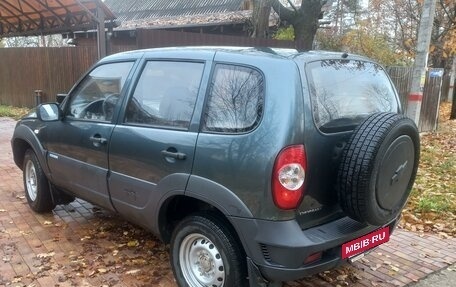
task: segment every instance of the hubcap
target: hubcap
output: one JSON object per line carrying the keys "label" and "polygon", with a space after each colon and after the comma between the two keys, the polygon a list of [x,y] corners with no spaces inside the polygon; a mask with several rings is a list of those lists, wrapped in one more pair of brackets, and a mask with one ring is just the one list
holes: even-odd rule
{"label": "hubcap", "polygon": [[225,270],[222,258],[217,248],[208,238],[200,234],[194,233],[186,236],[183,240],[179,250],[179,259],[183,275],[190,287],[204,287],[208,286],[213,287],[220,287],[224,286],[225,276]]}
{"label": "hubcap", "polygon": [[32,161],[30,160],[29,160],[26,165],[25,172],[26,190],[29,197],[32,201],[35,201],[37,196],[37,177],[35,167]]}

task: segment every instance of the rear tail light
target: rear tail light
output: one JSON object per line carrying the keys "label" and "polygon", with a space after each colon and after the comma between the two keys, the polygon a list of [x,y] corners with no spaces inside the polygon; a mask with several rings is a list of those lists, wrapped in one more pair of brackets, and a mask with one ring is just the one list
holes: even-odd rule
{"label": "rear tail light", "polygon": [[282,150],[276,158],[273,170],[272,179],[272,191],[273,199],[277,207],[281,209],[288,210],[297,208],[303,198],[304,192],[304,184],[307,166],[307,162],[305,150],[303,145],[293,145]]}

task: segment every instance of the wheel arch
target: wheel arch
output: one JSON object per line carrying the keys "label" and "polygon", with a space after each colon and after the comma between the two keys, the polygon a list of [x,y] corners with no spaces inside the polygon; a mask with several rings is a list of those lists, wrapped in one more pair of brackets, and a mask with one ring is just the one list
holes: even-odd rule
{"label": "wheel arch", "polygon": [[185,193],[171,194],[166,198],[161,201],[157,217],[158,229],[161,238],[164,242],[169,243],[174,228],[178,222],[187,216],[199,212],[206,212],[215,216],[228,226],[230,230],[241,245],[245,247],[238,232],[230,219],[232,216],[252,218],[253,216],[249,209],[243,203],[233,192],[222,186],[214,182],[207,179],[192,175],[187,185],[187,190]]}
{"label": "wheel arch", "polygon": [[21,169],[23,168],[23,162],[25,153],[28,148],[34,151],[41,166],[41,167],[49,179],[50,172],[46,163],[46,152],[36,136],[31,129],[23,125],[21,125],[16,127],[12,140],[12,144],[13,158],[16,165]]}

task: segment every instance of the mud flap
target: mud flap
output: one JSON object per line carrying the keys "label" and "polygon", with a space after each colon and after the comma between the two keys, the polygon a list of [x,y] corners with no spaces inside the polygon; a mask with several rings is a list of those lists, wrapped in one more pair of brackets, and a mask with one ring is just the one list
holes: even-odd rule
{"label": "mud flap", "polygon": [[55,205],[59,205],[63,204],[66,205],[74,201],[75,199],[75,197],[59,190],[52,184],[49,181],[49,186],[52,200]]}
{"label": "mud flap", "polygon": [[263,276],[258,268],[248,256],[247,258],[248,274],[249,282],[249,286],[252,287],[280,287],[282,286],[282,282],[270,282],[263,277]]}

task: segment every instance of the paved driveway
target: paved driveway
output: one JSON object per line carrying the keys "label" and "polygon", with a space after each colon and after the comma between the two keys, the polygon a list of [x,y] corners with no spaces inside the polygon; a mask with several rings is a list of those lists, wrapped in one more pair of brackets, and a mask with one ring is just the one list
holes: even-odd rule
{"label": "paved driveway", "polygon": [[[58,286],[157,286],[176,287],[168,261],[167,247],[141,228],[133,226],[117,216],[79,200],[67,206],[58,206],[53,213],[41,215],[34,213],[28,208],[22,183],[22,172],[13,164],[10,144],[10,140],[15,123],[12,119],[0,118],[0,286],[41,286],[45,287]],[[415,282],[433,272],[456,262],[456,239],[441,239],[433,235],[413,233],[397,229],[390,241],[353,265],[348,265],[298,281],[288,282],[285,286],[402,286]]]}

